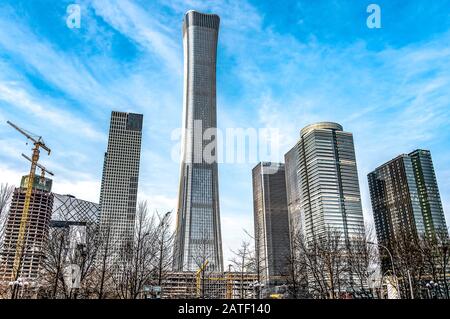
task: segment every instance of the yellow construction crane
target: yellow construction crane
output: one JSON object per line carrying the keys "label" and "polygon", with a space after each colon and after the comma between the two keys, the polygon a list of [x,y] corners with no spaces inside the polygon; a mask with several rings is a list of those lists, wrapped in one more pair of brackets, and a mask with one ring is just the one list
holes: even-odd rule
{"label": "yellow construction crane", "polygon": [[28,225],[29,209],[35,175],[36,175],[36,167],[39,167],[42,171],[41,179],[43,178],[45,173],[46,172],[52,175],[54,174],[48,171],[38,163],[40,151],[41,148],[47,152],[50,156],[51,150],[45,144],[42,137],[34,138],[31,133],[25,131],[9,121],[6,122],[33,143],[32,155],[31,159],[23,154],[22,155],[29,160],[30,160],[31,164],[30,172],[28,176],[27,186],[24,205],[22,214],[16,248],[12,274],[11,279],[13,282],[17,280],[21,266],[23,256],[24,248],[25,236]]}
{"label": "yellow construction crane", "polygon": [[[45,167],[38,163],[36,163],[36,166],[40,168],[41,170],[40,182],[43,183],[45,182],[45,173],[47,173],[52,176],[54,176],[54,173],[53,173],[45,168]],[[26,159],[32,163],[32,159],[31,159],[26,155],[22,153],[22,156]]]}

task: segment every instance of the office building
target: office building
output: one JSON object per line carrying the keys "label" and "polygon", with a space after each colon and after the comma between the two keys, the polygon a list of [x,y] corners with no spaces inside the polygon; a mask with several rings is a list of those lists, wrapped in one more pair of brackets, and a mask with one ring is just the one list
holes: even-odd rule
{"label": "office building", "polygon": [[377,237],[380,244],[390,246],[396,237],[416,240],[425,236],[432,238],[438,234],[447,238],[448,234],[443,210],[433,165],[430,152],[425,150],[417,150],[409,154],[403,154],[378,167],[372,172],[368,174],[368,180]]}
{"label": "office building", "polygon": [[426,150],[415,150],[408,155],[411,157],[413,167],[414,175],[416,181],[417,191],[424,221],[425,231],[429,238],[434,238],[437,234],[443,238],[448,238],[448,230],[442,203],[437,182],[436,176],[430,151]]}
{"label": "office building", "polygon": [[352,237],[361,235],[364,225],[355,153],[352,133],[344,132],[342,126],[336,123],[328,122],[321,122],[309,125],[302,129],[300,140],[287,155],[286,171],[296,170],[297,174],[290,174],[290,179],[287,183],[290,196],[299,202],[299,208],[295,206],[292,212],[297,212],[293,218],[301,219],[296,221],[300,226],[307,241],[320,238],[329,230],[334,230],[341,233],[347,243]]}
{"label": "office building", "polygon": [[195,271],[208,259],[208,270],[223,271],[223,265],[219,203],[217,152],[216,148],[207,155],[203,154],[207,147],[215,146],[216,142],[215,137],[203,139],[205,131],[214,132],[217,126],[216,109],[216,62],[219,22],[219,16],[212,14],[205,14],[194,11],[188,11],[185,16],[183,26],[184,70],[183,133],[182,139],[180,175],[175,247],[174,252],[174,271]]}
{"label": "office building", "polygon": [[136,210],[138,184],[139,174],[143,116],[139,114],[112,111],[107,151],[105,155],[100,197],[100,233],[105,243],[109,243],[109,261],[120,260],[121,251],[133,240]]}
{"label": "office building", "polygon": [[253,192],[254,222],[256,259],[261,281],[267,285],[272,286],[277,284],[283,282],[282,277],[287,275],[288,262],[290,255],[289,222],[286,192],[285,172],[285,168],[284,164],[265,162],[261,162],[252,170]]}
{"label": "office building", "polygon": [[[303,258],[301,246],[310,247],[315,243],[320,243],[323,239],[339,238],[343,253],[357,240],[364,236],[364,223],[353,138],[351,133],[343,131],[343,127],[337,123],[327,122],[321,122],[306,126],[300,133],[300,139],[292,149],[285,155],[287,196],[291,227],[299,235],[292,244],[294,258]],[[361,284],[355,278],[359,277],[351,271],[345,271],[338,277],[342,291],[353,289],[360,290],[366,288],[366,283]],[[308,288],[311,294],[318,290],[314,288],[318,281],[308,272],[307,274],[299,274],[299,281]]]}

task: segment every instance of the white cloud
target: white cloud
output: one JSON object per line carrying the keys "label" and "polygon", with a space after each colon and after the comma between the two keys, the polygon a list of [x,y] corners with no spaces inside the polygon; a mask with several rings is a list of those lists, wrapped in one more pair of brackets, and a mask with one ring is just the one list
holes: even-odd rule
{"label": "white cloud", "polygon": [[171,30],[153,18],[151,14],[135,3],[127,0],[113,1],[98,1],[94,0],[91,4],[94,8],[97,15],[101,17],[114,28],[135,41],[163,60],[168,68],[177,73],[181,74],[183,69],[181,64],[182,60],[181,56],[178,52],[180,45],[170,32]]}
{"label": "white cloud", "polygon": [[243,241],[252,242],[253,240],[246,234],[245,234],[244,230],[253,235],[253,214],[243,215],[232,214],[228,212],[227,214],[222,214],[221,217],[222,238],[223,246],[223,252],[224,266],[226,267],[233,256],[232,250],[235,251],[238,249]]}
{"label": "white cloud", "polygon": [[15,108],[19,108],[18,112],[24,112],[36,117],[48,124],[51,124],[55,127],[62,128],[67,132],[74,131],[88,138],[96,140],[103,140],[106,138],[105,134],[98,131],[89,124],[70,113],[52,105],[53,103],[48,99],[42,98],[42,102],[36,98],[37,94],[34,96],[29,95],[17,82],[0,82],[0,99],[9,104]]}

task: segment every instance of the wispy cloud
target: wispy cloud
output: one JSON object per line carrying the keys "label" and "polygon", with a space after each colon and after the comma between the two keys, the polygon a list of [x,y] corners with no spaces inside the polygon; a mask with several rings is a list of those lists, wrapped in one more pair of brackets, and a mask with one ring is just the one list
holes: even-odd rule
{"label": "wispy cloud", "polygon": [[101,17],[114,28],[136,42],[163,61],[169,69],[181,75],[182,69],[182,59],[178,48],[181,46],[177,42],[178,39],[173,36],[173,29],[161,24],[158,20],[154,19],[153,15],[144,8],[133,2],[128,0],[100,1],[94,0],[91,4],[94,8],[97,15]]}
{"label": "wispy cloud", "polygon": [[29,94],[26,90],[19,86],[18,83],[10,82],[0,82],[0,100],[9,104],[16,108],[18,112],[27,113],[38,118],[44,122],[69,132],[72,130],[80,134],[89,139],[97,140],[104,140],[107,136],[102,132],[100,132],[92,127],[93,126],[77,118],[72,114],[54,106],[48,99],[45,101],[45,105],[41,104],[41,100],[36,99],[37,93],[33,96]]}

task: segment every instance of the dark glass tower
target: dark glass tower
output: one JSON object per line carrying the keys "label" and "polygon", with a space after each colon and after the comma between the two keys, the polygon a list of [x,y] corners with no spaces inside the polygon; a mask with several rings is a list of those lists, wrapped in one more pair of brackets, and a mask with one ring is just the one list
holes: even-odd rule
{"label": "dark glass tower", "polygon": [[264,162],[258,164],[252,171],[255,239],[256,256],[258,271],[261,277],[260,280],[270,285],[280,282],[279,277],[287,274],[288,259],[290,255],[289,224],[286,189],[285,172],[285,168],[284,164],[273,163],[269,162]]}
{"label": "dark glass tower", "polygon": [[[215,136],[204,139],[205,131],[214,134],[217,126],[216,113],[216,58],[219,24],[220,20],[218,16],[213,14],[204,14],[194,11],[188,11],[185,16],[183,24],[184,70],[183,129],[182,143],[179,194],[177,214],[176,240],[174,252],[174,270],[197,270],[204,262],[208,260],[208,270],[223,271],[223,264],[220,222],[218,186],[218,168],[216,159]],[[213,151],[204,157],[203,151],[212,147]]]}
{"label": "dark glass tower", "polygon": [[429,238],[432,238],[438,234],[442,237],[448,238],[448,231],[436,177],[430,151],[426,150],[416,150],[409,154],[411,158],[419,197],[420,204],[424,221],[425,231]]}
{"label": "dark glass tower", "polygon": [[417,150],[409,154],[403,154],[377,168],[372,172],[368,174],[368,181],[376,230],[379,243],[389,246],[393,239],[397,236],[414,240],[425,235],[432,239],[438,233],[446,238],[448,234],[445,219],[433,166],[430,151]]}

